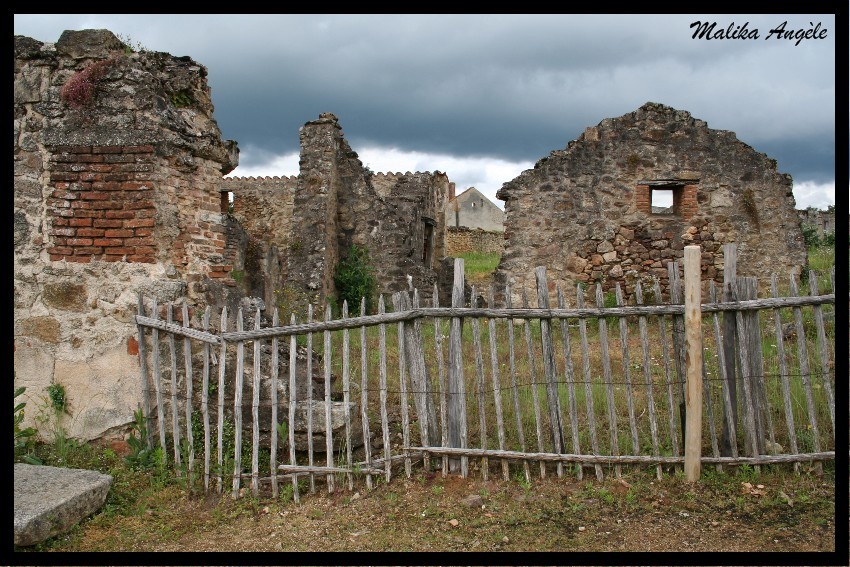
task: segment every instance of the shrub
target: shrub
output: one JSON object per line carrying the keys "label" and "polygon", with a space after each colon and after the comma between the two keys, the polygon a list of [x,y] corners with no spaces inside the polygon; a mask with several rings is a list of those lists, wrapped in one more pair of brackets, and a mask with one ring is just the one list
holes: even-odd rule
{"label": "shrub", "polygon": [[352,245],[346,257],[340,261],[335,270],[334,282],[337,290],[337,301],[341,310],[343,302],[347,301],[350,313],[357,313],[362,297],[366,300],[366,313],[371,313],[377,286],[374,270],[371,264],[368,249],[357,245]]}

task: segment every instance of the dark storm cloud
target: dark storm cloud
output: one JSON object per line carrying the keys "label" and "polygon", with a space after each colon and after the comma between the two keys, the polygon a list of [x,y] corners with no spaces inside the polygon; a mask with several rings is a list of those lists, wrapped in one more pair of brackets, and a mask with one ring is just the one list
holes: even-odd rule
{"label": "dark storm cloud", "polygon": [[[216,118],[225,138],[237,140],[243,152],[241,165],[252,165],[298,149],[298,128],[322,112],[335,112],[353,148],[367,145],[457,156],[486,156],[511,161],[537,161],[605,118],[623,115],[652,100],[689,112],[713,128],[734,131],[741,140],[777,159],[781,171],[790,172],[796,180],[834,180],[835,110],[835,17],[831,15],[522,15],[263,15],[17,15],[14,32],[53,43],[64,29],[107,28],[150,49],[189,56],[208,67]],[[759,30],[761,40],[693,40],[693,21],[716,21],[718,28],[741,26]],[[769,29],[787,21],[787,29],[806,29],[818,22],[829,31],[827,39],[795,42],[766,40]]]}

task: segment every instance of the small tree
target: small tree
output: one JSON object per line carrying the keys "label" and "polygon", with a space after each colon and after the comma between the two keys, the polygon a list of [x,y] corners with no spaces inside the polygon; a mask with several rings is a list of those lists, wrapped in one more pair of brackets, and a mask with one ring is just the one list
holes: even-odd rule
{"label": "small tree", "polygon": [[362,298],[366,299],[366,311],[371,314],[377,285],[370,259],[368,249],[355,244],[351,246],[346,257],[339,262],[336,268],[334,280],[337,291],[337,302],[341,310],[344,301],[348,302],[349,312],[357,313]]}

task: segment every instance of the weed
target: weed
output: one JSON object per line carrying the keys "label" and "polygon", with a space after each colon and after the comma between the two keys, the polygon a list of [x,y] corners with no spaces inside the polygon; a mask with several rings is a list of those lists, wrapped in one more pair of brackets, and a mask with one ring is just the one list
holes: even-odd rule
{"label": "weed", "polygon": [[366,300],[366,313],[372,313],[377,287],[377,281],[371,263],[368,248],[356,245],[352,245],[347,254],[337,265],[334,276],[334,282],[337,292],[337,302],[340,308],[345,300],[350,306],[359,306],[362,298]]}
{"label": "weed", "polygon": [[72,108],[77,109],[87,106],[93,103],[101,83],[117,59],[112,58],[94,62],[71,76],[62,87],[60,94],[60,99]]}
{"label": "weed", "polygon": [[180,108],[187,107],[191,106],[194,102],[189,91],[184,89],[172,95],[171,98],[172,103],[176,108]]}
{"label": "weed", "polygon": [[[20,426],[24,419],[26,402],[20,402],[15,404],[14,409],[14,452],[16,461],[19,459],[24,462],[31,464],[42,464],[41,460],[32,455],[33,443],[37,432],[33,427],[21,428]],[[25,392],[26,387],[19,387],[14,389],[14,398],[16,398]]]}

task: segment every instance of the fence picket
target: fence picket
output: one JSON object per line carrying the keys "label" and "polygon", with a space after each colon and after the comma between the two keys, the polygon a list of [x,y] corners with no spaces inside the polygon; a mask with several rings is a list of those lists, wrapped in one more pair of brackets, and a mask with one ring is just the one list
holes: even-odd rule
{"label": "fence picket", "polygon": [[[343,330],[343,392],[345,431],[346,463],[349,470],[346,476],[349,491],[353,490],[353,477],[350,471],[353,465],[351,423],[350,400],[350,344],[349,329]],[[346,300],[343,301],[342,318],[348,319],[348,305]]]}
{"label": "fence picket", "polygon": [[[188,337],[184,337],[185,390],[186,394],[185,412],[188,460],[187,467],[187,485],[190,491],[192,490],[194,466],[194,448],[192,424],[193,373],[192,362],[192,351],[191,342]],[[189,329],[189,318],[187,301],[183,300],[182,309],[183,326]]]}
{"label": "fence picket", "polygon": [[[554,453],[565,453],[565,445],[563,434],[562,414],[557,385],[554,345],[550,320],[541,319],[541,340],[544,375],[546,382],[547,402]],[[545,267],[540,266],[535,269],[538,308],[547,310],[550,308],[548,286]],[[557,477],[563,477],[563,464],[559,461],[556,466]]]}
{"label": "fence picket", "polygon": [[[244,383],[244,341],[237,342],[236,379],[234,394],[234,410],[235,432],[234,455],[234,465],[232,483],[232,497],[238,498],[241,478],[241,471],[242,465],[241,461],[242,445],[242,399]],[[244,320],[242,308],[240,307],[237,312],[236,323],[237,331],[243,331]]]}
{"label": "fence picket", "polygon": [[[663,365],[668,402],[669,412],[669,422],[671,446],[672,456],[679,457],[679,442],[675,416],[675,410],[676,406],[674,401],[673,384],[670,371],[669,346],[667,339],[667,333],[664,315],[659,315],[658,318]],[[656,303],[659,304],[663,303],[659,281],[655,279],[653,287]]]}
{"label": "fence picket", "polygon": [[[295,443],[295,422],[297,397],[296,378],[297,350],[296,335],[291,335],[289,349],[289,388],[288,437],[290,465],[294,467],[297,466]],[[300,502],[300,496],[297,475],[293,473],[291,478],[293,489],[293,499],[296,503]],[[296,321],[296,315],[292,313],[290,319],[290,324],[295,325]],[[308,351],[308,361],[311,357],[312,353]],[[309,408],[308,415],[312,414],[312,407]],[[311,377],[308,373],[307,378],[311,382]],[[311,386],[308,381],[308,390]]]}
{"label": "fence picket", "polygon": [[[634,406],[632,384],[630,372],[630,359],[629,348],[628,325],[625,317],[618,318],[620,334],[620,341],[622,353],[622,366],[626,389],[626,395],[633,450],[635,454],[639,453],[640,448]],[[618,306],[624,306],[623,292],[618,281],[615,286],[615,298]]]}
{"label": "fence picket", "polygon": [[[435,347],[437,359],[438,377],[440,392],[440,420],[441,446],[448,446],[447,404],[447,396],[446,389],[447,387],[444,356],[442,342],[443,337],[440,319],[436,317],[433,319],[434,325],[435,343]],[[441,471],[442,477],[446,478],[448,471],[448,455],[442,455]],[[434,309],[439,308],[438,289],[437,284],[434,282],[432,301]]]}
{"label": "fence picket", "polygon": [[[410,435],[408,405],[407,370],[406,363],[405,324],[402,320],[397,323],[397,340],[399,371],[399,392],[401,397],[400,406],[400,410],[402,422],[402,428],[403,446],[410,446]],[[398,312],[402,310],[402,303],[401,296],[403,292],[397,292],[391,296],[394,311]],[[405,457],[404,461],[406,478],[411,478],[412,472],[412,464],[410,458],[405,450]]]}
{"label": "fence picket", "polygon": [[[270,394],[271,402],[270,433],[271,437],[270,444],[270,472],[273,498],[277,498],[279,493],[277,473],[277,463],[278,441],[279,432],[278,425],[278,398],[279,376],[279,340],[276,335],[271,342],[272,351],[271,356],[271,390]],[[272,326],[276,328],[279,324],[279,312],[278,307],[274,307],[273,314]]]}
{"label": "fence picket", "polygon": [[[313,395],[314,382],[313,375],[313,333],[307,333],[306,358],[306,395],[307,393],[306,408],[308,463],[309,468],[314,466],[313,421],[314,416]],[[313,470],[311,470],[309,476],[310,494],[316,493],[315,475]],[[307,320],[308,324],[313,322],[313,306],[311,302],[308,306]]]}
{"label": "fence picket", "polygon": [[[390,436],[387,409],[387,379],[386,356],[386,325],[382,322],[379,326],[379,353],[380,357],[379,378],[381,417],[385,466],[385,479],[387,483],[391,480],[391,457]],[[378,312],[380,315],[385,313],[385,305],[383,295],[379,295]]]}
{"label": "fence picket", "polygon": [[[514,319],[509,316],[507,325],[509,346],[509,365],[511,386],[513,398],[515,416],[517,424],[517,434],[522,453],[526,451],[526,447],[517,382],[515,356]],[[506,306],[510,313],[512,307],[511,286],[507,284],[506,289]],[[524,460],[523,465],[526,482],[531,482],[530,464],[528,460]]]}
{"label": "fence picket", "polygon": [[[815,452],[820,452],[820,438],[818,424],[814,402],[805,333],[803,322],[802,310],[798,307],[793,309],[795,324],[797,348],[801,379],[804,389],[809,417],[809,424],[811,428],[813,436],[813,445]],[[798,287],[794,274],[790,274],[790,296],[798,296]],[[822,470],[820,464],[816,462],[816,469],[819,474]]]}
{"label": "fence picket", "polygon": [[[574,454],[579,454],[581,453],[577,418],[578,419],[575,389],[575,375],[571,351],[568,320],[560,317],[559,321],[561,332],[563,346],[565,365],[565,380],[567,384],[568,394],[568,405],[571,427],[572,449]],[[566,301],[560,285],[557,285],[557,299],[559,309],[566,309]],[[576,468],[577,480],[583,480],[583,467],[586,463],[579,463]]]}
{"label": "fence picket", "polygon": [[[783,327],[781,317],[780,309],[776,308],[774,311],[774,323],[775,337],[780,368],[785,416],[786,426],[788,430],[790,448],[792,453],[798,453],[797,439],[791,397],[789,378],[785,352]],[[771,291],[773,297],[778,297],[778,286],[776,274],[773,274],[771,280]],[[799,463],[794,463],[795,472],[799,472]]]}
{"label": "fence picket", "polygon": [[[579,318],[579,328],[582,350],[583,373],[585,388],[585,396],[588,424],[590,429],[591,443],[592,450],[594,455],[599,455],[599,445],[596,430],[596,421],[594,408],[593,389],[591,382],[591,369],[588,344],[586,323],[585,319]],[[576,300],[578,309],[584,308],[584,299],[583,290],[581,284],[577,284]],[[595,469],[597,480],[602,481],[604,477],[601,465],[595,463]]]}
{"label": "fence picket", "polygon": [[[169,333],[168,342],[171,365],[170,383],[171,397],[172,435],[174,458],[175,465],[177,466],[176,472],[177,476],[181,476],[180,466],[182,462],[180,451],[179,424],[178,395],[178,386],[176,344],[176,339],[174,333]],[[167,323],[173,323],[173,304],[167,303]]]}
{"label": "fence picket", "polygon": [[[145,419],[149,419],[151,415],[149,375],[148,366],[146,344],[144,332],[144,327],[141,323],[137,323],[137,331],[139,335],[139,354],[141,381],[141,389],[143,406],[142,407]],[[148,426],[146,429],[147,434],[146,441],[148,450],[153,448],[153,435],[152,428]],[[141,290],[138,294],[138,302],[137,307],[139,316],[144,316],[144,302]]]}
{"label": "fence picket", "polygon": [[[822,309],[820,305],[813,305],[816,334],[817,347],[820,354],[821,373],[824,391],[826,392],[834,439],[835,433],[835,403],[831,381],[829,367],[829,358],[828,345],[826,341]],[[809,279],[810,295],[815,296],[819,295],[817,273],[811,269],[809,272]]]}
{"label": "fence picket", "polygon": [[[506,440],[502,404],[500,380],[498,365],[497,344],[497,333],[495,319],[491,317],[488,321],[491,367],[491,371],[493,379],[493,388],[499,446],[500,450],[506,450]],[[509,464],[504,458],[501,462],[503,477],[505,481],[509,480]],[[490,285],[488,295],[488,305],[494,305],[494,288]]]}
{"label": "fence picket", "polygon": [[[361,415],[364,449],[364,457],[367,470],[373,468],[371,454],[371,436],[368,409],[368,363],[367,346],[366,325],[360,326],[361,350]],[[367,489],[372,491],[373,485],[372,474],[367,471],[366,476]],[[362,318],[366,313],[366,297],[361,297],[360,312]]]}
{"label": "fence picket", "polygon": [[[740,365],[742,377],[744,409],[745,407],[744,417],[746,449],[750,456],[755,457],[759,455],[759,446],[757,438],[758,433],[756,427],[755,409],[753,402],[753,393],[751,389],[751,379],[750,375],[752,371],[749,352],[749,342],[747,338],[747,324],[741,311],[737,311],[735,315],[737,328],[739,332],[738,340]],[[739,287],[737,291],[738,297],[743,292]]]}
{"label": "fence picket", "polygon": [[[542,421],[540,408],[539,395],[537,387],[537,374],[535,361],[536,359],[532,338],[531,325],[530,319],[526,318],[523,321],[529,368],[529,385],[531,390],[535,422],[535,427],[538,449],[541,453],[545,451],[544,447],[542,429]],[[523,287],[522,291],[523,307],[529,310],[529,303],[526,289]],[[545,464],[542,460],[539,464],[540,470],[540,477],[545,479],[546,473],[546,468]]]}
{"label": "fence picket", "polygon": [[[223,442],[225,382],[226,357],[227,341],[222,340],[218,362],[219,369],[217,415],[217,491],[220,495],[223,489]],[[222,333],[227,331],[228,318],[227,307],[222,308],[220,323]]]}
{"label": "fence picket", "polygon": [[[203,348],[202,394],[202,405],[201,409],[204,429],[204,494],[209,494],[210,468],[210,456],[211,450],[210,443],[209,387],[211,348],[210,343],[204,343]],[[208,332],[211,313],[211,307],[207,306],[204,313],[202,324],[203,331]]]}
{"label": "fence picket", "polygon": [[[251,485],[252,495],[257,496],[259,488],[259,417],[260,383],[261,375],[261,366],[260,368],[262,339],[256,338],[254,341],[254,359],[252,397],[252,462]],[[255,330],[259,330],[261,322],[260,308],[258,307],[255,312]]]}
{"label": "fence picket", "polygon": [[[331,366],[332,354],[331,333],[327,329],[324,333],[324,348],[323,352],[324,368],[324,379],[325,389],[324,393],[325,419],[326,459],[326,466],[329,468],[333,467],[333,429],[332,425],[331,384]],[[329,472],[326,476],[327,490],[329,494],[333,493],[335,489],[335,479],[333,473]],[[330,321],[331,317],[331,308],[329,303],[326,303],[325,314],[325,322]],[[312,406],[309,411],[312,413]],[[310,352],[307,357],[311,356]]]}
{"label": "fence picket", "polygon": [[[448,405],[448,446],[467,449],[466,398],[463,369],[462,336],[463,319],[458,317],[452,317],[451,322],[449,342]],[[454,264],[454,274],[452,298],[452,308],[464,307],[464,259],[456,258]],[[466,478],[468,474],[468,457],[462,456],[459,463],[462,477]],[[457,470],[458,461],[456,458],[449,461],[450,472]]]}
{"label": "fence picket", "polygon": [[[618,436],[618,427],[613,385],[613,381],[607,337],[607,321],[605,317],[598,317],[600,347],[603,370],[603,378],[606,388],[606,396],[608,411],[610,438],[611,436],[611,449],[614,456],[620,456]],[[604,309],[604,302],[601,284],[596,283],[596,303],[598,308]],[[621,467],[618,463],[615,467],[615,474],[617,478],[621,478]]]}
{"label": "fence picket", "polygon": [[[475,357],[477,384],[477,394],[479,421],[479,430],[481,449],[487,450],[487,434],[484,393],[485,381],[480,331],[480,326],[478,318],[473,318],[472,323],[473,338]],[[481,460],[482,479],[487,482],[489,474],[489,463],[487,457],[483,456]],[[471,295],[473,299],[477,297],[476,289],[473,285]]]}
{"label": "fence picket", "polygon": [[[722,348],[719,348],[724,364],[722,372],[724,379],[724,410],[729,413],[725,415],[722,437],[722,454],[727,457],[730,453],[736,457],[738,452],[736,432],[738,421],[738,405],[736,367],[736,319],[733,311],[723,313]],[[723,246],[724,263],[722,297],[722,302],[733,302],[737,301],[736,289],[737,245],[732,242]],[[716,322],[717,316],[715,313],[715,334],[720,338]]]}
{"label": "fence picket", "polygon": [[[650,362],[649,341],[646,316],[640,315],[638,321],[642,347],[642,366],[647,389],[647,409],[649,416],[651,437],[653,456],[657,456],[660,454],[659,449],[658,428]],[[636,305],[641,306],[644,302],[644,297],[641,283],[638,279],[635,288]],[[659,463],[656,467],[656,478],[662,480],[662,467]]]}

